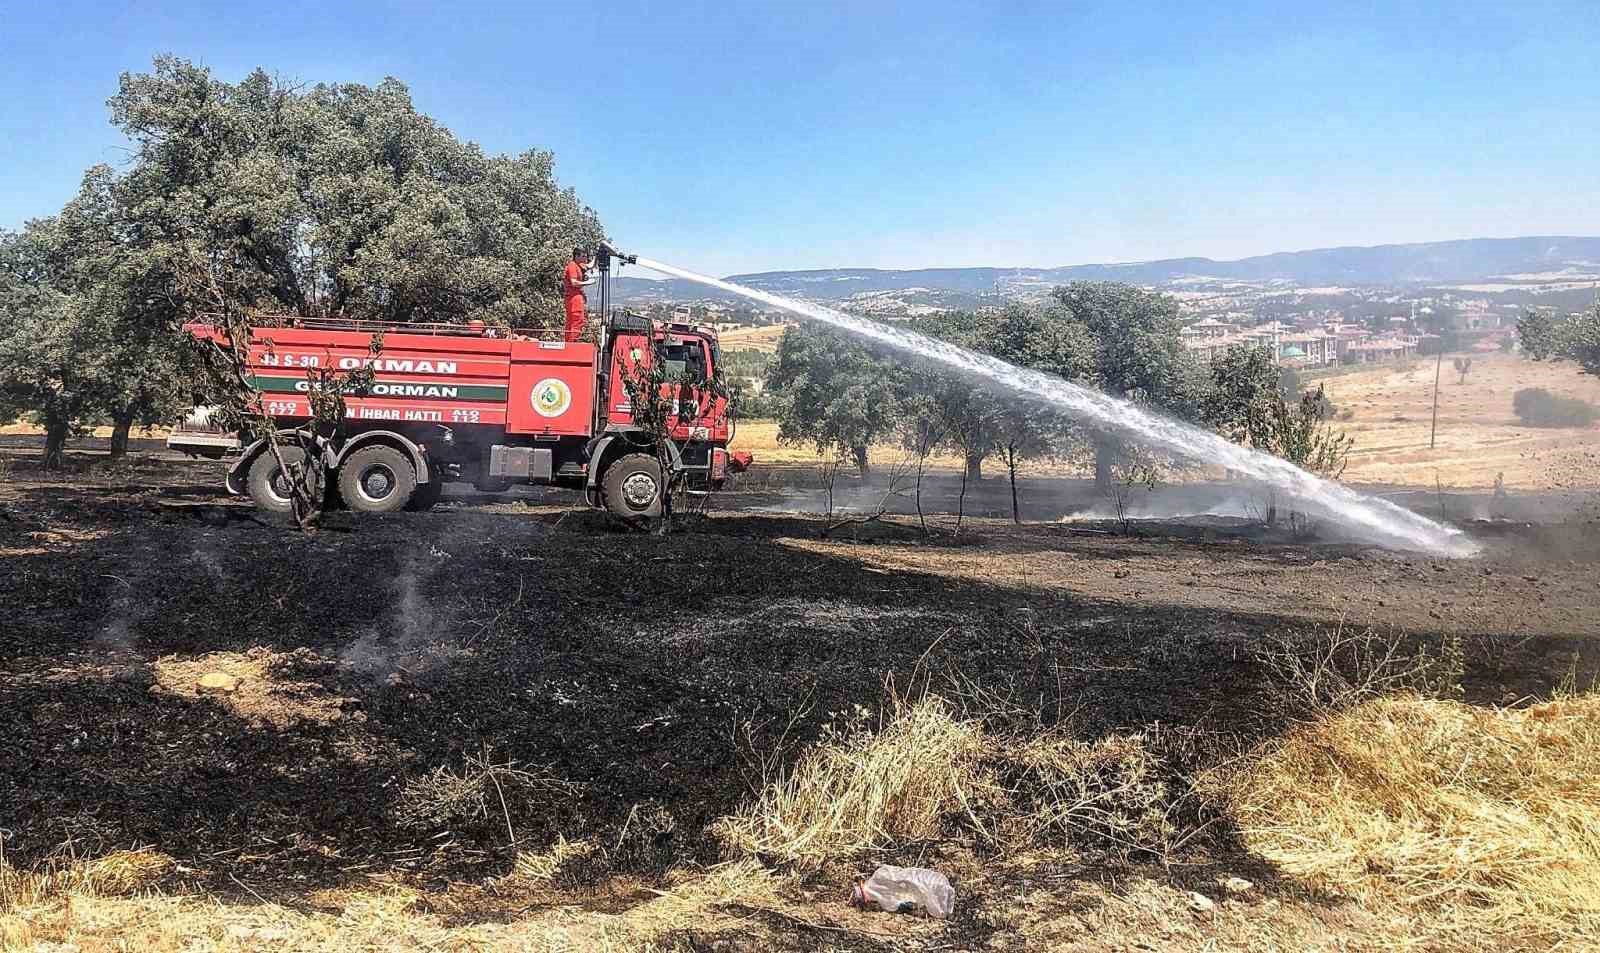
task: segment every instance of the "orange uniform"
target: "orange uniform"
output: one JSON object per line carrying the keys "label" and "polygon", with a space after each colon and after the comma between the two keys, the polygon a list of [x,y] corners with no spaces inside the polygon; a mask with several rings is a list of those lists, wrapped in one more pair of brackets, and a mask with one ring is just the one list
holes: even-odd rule
{"label": "orange uniform", "polygon": [[563,281],[563,291],[566,317],[565,328],[565,340],[569,342],[578,341],[586,323],[586,298],[582,283],[585,277],[585,267],[576,261],[569,261],[565,267]]}

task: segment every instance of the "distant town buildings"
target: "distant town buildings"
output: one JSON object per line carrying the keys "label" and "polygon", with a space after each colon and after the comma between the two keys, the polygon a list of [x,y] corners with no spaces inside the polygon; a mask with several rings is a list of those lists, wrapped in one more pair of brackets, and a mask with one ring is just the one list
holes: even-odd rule
{"label": "distant town buildings", "polygon": [[1327,321],[1306,326],[1291,325],[1276,321],[1249,327],[1213,318],[1207,318],[1182,328],[1183,345],[1204,362],[1208,363],[1234,346],[1255,347],[1267,350],[1279,364],[1292,367],[1312,368],[1346,364],[1402,360],[1413,356],[1427,335],[1410,333],[1407,325],[1377,333],[1366,326]]}

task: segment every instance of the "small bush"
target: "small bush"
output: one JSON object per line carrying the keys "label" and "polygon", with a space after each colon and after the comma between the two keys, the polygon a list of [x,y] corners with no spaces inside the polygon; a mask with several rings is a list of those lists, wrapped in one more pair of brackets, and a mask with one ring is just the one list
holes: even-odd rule
{"label": "small bush", "polygon": [[861,726],[829,733],[789,771],[769,778],[755,799],[738,812],[717,822],[717,836],[734,857],[752,854],[807,870],[868,851],[943,839],[959,831],[988,846],[1008,850],[1036,847],[1090,847],[1122,854],[1163,854],[1175,833],[1170,817],[1177,797],[1167,765],[1145,734],[1113,734],[1089,743],[1056,730],[992,731],[978,719],[959,716],[946,701],[931,695],[913,704],[897,701],[888,718],[875,731]]}
{"label": "small bush", "polygon": [[856,729],[832,734],[810,750],[789,773],[770,778],[756,800],[743,811],[720,821],[718,835],[736,853],[758,854],[805,866],[895,843],[938,839],[948,817],[977,802],[990,802],[1001,795],[995,782],[979,767],[988,742],[979,723],[957,719],[944,703],[932,698],[899,712],[878,731]]}
{"label": "small bush", "polygon": [[1347,629],[1342,626],[1328,631],[1290,634],[1273,639],[1259,655],[1287,700],[1296,708],[1318,713],[1326,709],[1339,709],[1386,695],[1410,693],[1433,697],[1459,696],[1465,665],[1460,637],[1447,635],[1435,648],[1422,643],[1408,650],[1397,636],[1384,634],[1372,629]]}
{"label": "small bush", "polygon": [[477,757],[469,757],[458,771],[441,766],[407,782],[393,808],[393,817],[398,827],[418,831],[447,830],[493,836],[503,830],[511,844],[518,840],[514,821],[545,812],[550,806],[572,796],[577,787],[571,783],[519,767],[513,762],[495,763],[487,752]]}
{"label": "small bush", "polygon": [[1527,388],[1516,391],[1513,400],[1513,410],[1526,426],[1558,428],[1591,426],[1600,415],[1600,409],[1584,400],[1551,393],[1543,388]]}

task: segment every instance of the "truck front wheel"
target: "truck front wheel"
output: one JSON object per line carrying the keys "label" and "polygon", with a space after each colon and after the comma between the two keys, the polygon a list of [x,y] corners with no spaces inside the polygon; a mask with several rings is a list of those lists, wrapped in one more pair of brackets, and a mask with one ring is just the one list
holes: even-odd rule
{"label": "truck front wheel", "polygon": [[658,517],[661,512],[661,489],[663,483],[660,464],[652,454],[635,453],[622,456],[609,466],[602,480],[605,507],[614,515],[625,520]]}
{"label": "truck front wheel", "polygon": [[341,495],[351,510],[366,513],[386,513],[401,510],[409,503],[417,487],[416,476],[412,463],[401,451],[387,445],[374,445],[358,449],[340,464],[338,482]]}

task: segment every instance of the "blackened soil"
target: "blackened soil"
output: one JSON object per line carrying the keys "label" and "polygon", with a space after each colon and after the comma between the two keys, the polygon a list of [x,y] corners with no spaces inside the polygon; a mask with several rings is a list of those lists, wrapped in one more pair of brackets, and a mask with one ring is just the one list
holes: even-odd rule
{"label": "blackened soil", "polygon": [[[0,491],[0,821],[7,860],[27,866],[65,849],[83,855],[147,844],[177,857],[195,881],[225,887],[234,877],[287,893],[387,873],[458,879],[504,873],[516,850],[589,835],[611,847],[611,863],[644,871],[716,854],[706,828],[751,791],[755,752],[793,753],[832,720],[884,705],[887,691],[987,691],[1087,735],[1160,723],[1247,742],[1282,731],[1288,717],[1260,651],[1275,637],[1343,626],[1385,626],[1424,646],[1461,640],[1469,700],[1504,704],[1547,689],[1570,671],[1587,680],[1600,666],[1594,536],[1579,527],[1498,526],[1481,530],[1490,554],[1464,563],[1147,526],[1137,539],[1063,526],[968,522],[961,536],[924,537],[912,521],[864,526],[825,541],[815,518],[715,514],[664,537],[618,530],[594,515],[557,506],[456,498],[431,513],[362,518],[337,513],[314,535],[264,523],[213,489],[215,466],[155,464],[62,477],[18,467]],[[487,764],[506,782],[486,798],[432,796]],[[211,664],[245,678],[237,693],[206,694],[187,680]],[[304,718],[293,718],[294,698],[311,699]],[[271,698],[270,719],[248,699]]]}

